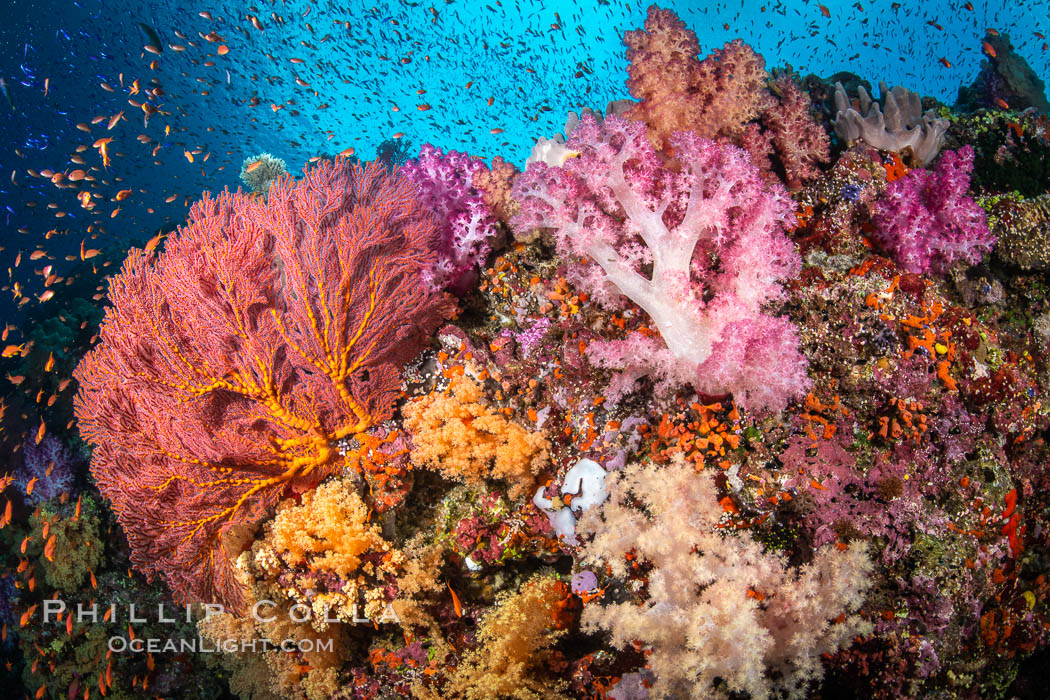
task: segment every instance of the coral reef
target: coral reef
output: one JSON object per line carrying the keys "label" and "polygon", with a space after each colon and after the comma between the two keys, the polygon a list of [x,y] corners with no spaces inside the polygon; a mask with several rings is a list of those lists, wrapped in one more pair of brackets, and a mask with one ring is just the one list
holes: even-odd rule
{"label": "coral reef", "polygon": [[[568,594],[566,584],[551,578],[536,578],[527,582],[517,594],[506,596],[480,621],[477,637],[479,647],[466,654],[441,697],[469,700],[483,700],[493,697],[513,698],[517,700],[555,700],[566,697],[563,693],[565,682],[555,680],[545,657],[550,657],[550,648],[559,635],[559,613]],[[547,666],[545,673],[540,670]]]}
{"label": "coral reef", "polygon": [[740,40],[731,41],[700,62],[696,58],[700,51],[696,35],[671,11],[652,5],[648,11],[644,29],[627,32],[624,37],[629,65],[627,88],[639,102],[623,114],[628,119],[645,123],[648,137],[657,150],[673,147],[669,140],[675,131],[689,131],[705,138],[725,137],[732,140],[742,135],[746,123],[756,119],[768,104],[769,97],[761,90],[767,77],[763,59]]}
{"label": "coral reef", "polygon": [[482,194],[475,188],[474,183],[480,172],[488,170],[482,161],[454,151],[446,153],[426,143],[417,158],[406,161],[399,172],[417,188],[419,201],[436,215],[439,222],[440,242],[438,248],[438,259],[434,269],[426,272],[426,282],[434,290],[448,289],[462,295],[475,283],[477,268],[484,264],[491,249],[491,240],[496,234],[493,218]]}
{"label": "coral reef", "polygon": [[[806,181],[819,177],[820,171],[816,164],[829,162],[830,156],[830,137],[822,126],[810,117],[811,100],[791,75],[784,74],[770,82],[770,88],[778,98],[775,105],[765,110],[762,115],[762,123],[769,130],[771,144],[778,155],[784,170],[785,184],[791,189],[798,189]],[[754,155],[754,149],[747,149]]]}
{"label": "coral reef", "polygon": [[1050,270],[1050,194],[1028,199],[1002,197],[993,202],[989,201],[991,229],[997,240],[996,255],[1002,260],[1023,270]]}
{"label": "coral reef", "polygon": [[60,439],[53,435],[45,435],[40,442],[28,441],[24,444],[22,465],[14,472],[14,482],[32,503],[38,503],[55,498],[64,493],[68,495],[73,492],[77,474],[83,464]]}
{"label": "coral reef", "polygon": [[115,273],[122,246],[83,250],[78,280],[64,283],[43,259],[48,305],[17,301],[28,322],[4,329],[0,499],[0,680],[29,698],[224,697],[300,700],[563,698],[1040,698],[1042,661],[1050,647],[1050,443],[1050,297],[1047,280],[1050,203],[1046,115],[1014,111],[1034,82],[1009,84],[991,74],[1013,63],[1008,42],[989,39],[980,90],[1010,103],[964,115],[897,87],[876,104],[860,75],[797,78],[790,66],[765,72],[765,60],[739,39],[700,57],[697,38],[673,12],[652,6],[642,29],[626,33],[630,99],[568,113],[563,135],[540,139],[524,164],[424,145],[414,160],[401,133],[380,144],[374,164],[341,157],[274,180],[262,196],[241,191],[203,196],[184,225],[133,250]]}
{"label": "coral reef", "polygon": [[546,465],[548,440],[541,434],[530,432],[485,405],[481,387],[468,377],[459,376],[452,379],[446,392],[434,392],[404,407],[405,426],[413,436],[414,446],[411,455],[413,462],[438,470],[448,477],[482,485],[485,478],[505,480],[508,484],[511,498],[517,498],[532,487],[534,476]]}
{"label": "coral reef", "polygon": [[1050,104],[1047,100],[1044,83],[1024,58],[1015,51],[1008,34],[989,30],[982,40],[983,52],[987,58],[981,62],[981,67],[971,86],[960,86],[955,108],[970,112],[983,108],[992,109],[1000,108],[1020,111],[1032,108],[1044,114],[1050,114]]}

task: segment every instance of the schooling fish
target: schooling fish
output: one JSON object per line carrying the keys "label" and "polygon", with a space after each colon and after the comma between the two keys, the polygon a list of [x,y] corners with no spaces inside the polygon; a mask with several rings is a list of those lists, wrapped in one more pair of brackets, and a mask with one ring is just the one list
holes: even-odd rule
{"label": "schooling fish", "polygon": [[0,88],[2,91],[6,100],[9,105],[12,112],[15,112],[15,107],[12,95],[8,87],[6,80],[2,77],[0,77]]}

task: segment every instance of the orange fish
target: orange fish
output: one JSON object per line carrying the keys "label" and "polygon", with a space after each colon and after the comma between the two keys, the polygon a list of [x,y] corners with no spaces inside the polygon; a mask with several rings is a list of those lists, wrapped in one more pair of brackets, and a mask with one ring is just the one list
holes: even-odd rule
{"label": "orange fish", "polygon": [[93,147],[99,150],[103,163],[104,168],[110,164],[110,160],[107,145],[115,140],[111,137],[105,137],[99,139],[94,142]]}
{"label": "orange fish", "polygon": [[825,6],[821,5],[818,5],[819,9],[823,15],[827,18],[830,18],[830,13],[829,9]]}
{"label": "orange fish", "polygon": [[945,66],[946,68],[950,68],[953,66],[952,65],[947,59],[943,57],[939,59],[939,62]]}
{"label": "orange fish", "polygon": [[996,58],[997,54],[995,50],[990,43],[986,41],[982,41],[982,48],[985,54],[992,58]]}
{"label": "orange fish", "polygon": [[1001,98],[995,98],[995,104],[1004,110],[1009,110],[1010,108],[1007,102],[1006,102]]}
{"label": "orange fish", "polygon": [[462,617],[462,608],[460,600],[449,584],[446,581],[446,585],[448,588],[452,597],[454,611],[457,617]]}

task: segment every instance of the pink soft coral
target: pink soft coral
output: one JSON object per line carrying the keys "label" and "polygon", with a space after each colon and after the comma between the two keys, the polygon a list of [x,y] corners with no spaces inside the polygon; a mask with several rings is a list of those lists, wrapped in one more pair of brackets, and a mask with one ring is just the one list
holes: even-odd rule
{"label": "pink soft coral", "polygon": [[810,116],[810,98],[790,75],[782,75],[771,83],[780,98],[763,113],[762,121],[784,169],[785,180],[789,188],[795,189],[801,186],[803,182],[821,175],[817,163],[829,161],[830,155],[830,139],[824,128]]}
{"label": "pink soft coral", "polygon": [[876,204],[873,216],[876,241],[892,254],[897,263],[907,271],[915,273],[935,272],[944,273],[955,261],[962,260],[974,265],[992,248],[996,239],[989,229],[984,210],[967,195],[974,159],[973,146],[966,145],[957,151],[946,151],[934,171],[915,169],[889,185],[884,195]]}
{"label": "pink soft coral", "polygon": [[448,290],[461,295],[469,289],[475,280],[478,267],[484,264],[491,249],[491,242],[495,234],[495,219],[481,192],[473,184],[473,177],[488,170],[482,160],[451,150],[446,153],[430,144],[424,144],[418,158],[407,162],[402,167],[401,172],[416,188],[423,205],[437,215],[440,235],[437,264],[423,275],[431,291]]}
{"label": "pink soft coral", "polygon": [[771,99],[764,86],[767,75],[762,57],[740,40],[734,40],[701,61],[697,59],[699,48],[696,34],[687,28],[674,12],[653,6],[649,8],[644,29],[625,33],[624,39],[629,63],[627,87],[633,96],[641,101],[625,114],[629,119],[643,121],[649,126],[648,135],[654,146],[665,149],[673,132],[687,129],[707,138],[724,137],[738,142],[747,123],[757,118]]}
{"label": "pink soft coral", "polygon": [[533,162],[515,185],[513,196],[521,203],[521,213],[510,222],[520,234],[536,228],[551,229],[560,254],[590,259],[570,269],[572,280],[601,302],[614,304],[621,293],[648,312],[664,341],[636,336],[620,342],[591,344],[589,353],[598,364],[625,369],[627,381],[643,374],[655,375],[662,390],[679,383],[691,383],[698,392],[716,395],[732,392],[741,405],[778,410],[807,387],[806,362],[799,352],[797,334],[789,320],[764,313],[762,306],[781,297],[778,281],[796,274],[801,263],[782,226],[791,219],[792,203],[780,185],[766,189],[759,173],[742,150],[681,131],[670,136],[679,169],[667,168],[645,137],[645,125],[613,116],[600,123],[586,115],[573,134],[568,146],[581,154],[560,168]]}

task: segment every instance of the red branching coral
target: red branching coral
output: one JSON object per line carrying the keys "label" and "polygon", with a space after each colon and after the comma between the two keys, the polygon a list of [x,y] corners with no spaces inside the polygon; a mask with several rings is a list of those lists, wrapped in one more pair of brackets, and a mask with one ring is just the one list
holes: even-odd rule
{"label": "red branching coral", "polygon": [[803,182],[821,175],[816,163],[827,162],[830,157],[830,140],[828,134],[821,125],[810,116],[810,98],[790,75],[784,75],[773,81],[771,85],[780,98],[762,114],[762,122],[767,128],[773,145],[784,169],[786,184],[790,189],[797,189]]}
{"label": "red branching coral", "polygon": [[763,58],[740,40],[730,42],[700,62],[697,58],[699,47],[696,35],[670,10],[663,10],[652,4],[649,9],[644,29],[625,33],[629,63],[627,87],[633,96],[641,100],[624,115],[629,119],[644,121],[648,127],[648,137],[657,149],[663,149],[674,131],[692,131],[706,138],[722,137],[738,143],[747,123],[757,118],[771,99],[764,87],[767,76]]}
{"label": "red branching coral", "polygon": [[134,564],[148,576],[165,578],[180,601],[219,601],[236,609],[244,601],[229,564],[235,525],[253,522],[291,486],[305,489],[342,467],[366,469],[379,440],[366,431],[391,415],[400,388],[399,367],[432,331],[445,309],[445,298],[427,293],[420,272],[432,265],[436,226],[405,181],[373,163],[363,167],[339,161],[308,170],[299,181],[285,178],[274,185],[266,202],[239,192],[204,197],[158,258],[134,250],[108,290],[110,302],[97,345],[78,368],[76,411],[83,434],[94,446],[92,470],[104,495],[111,499],[129,540]]}

